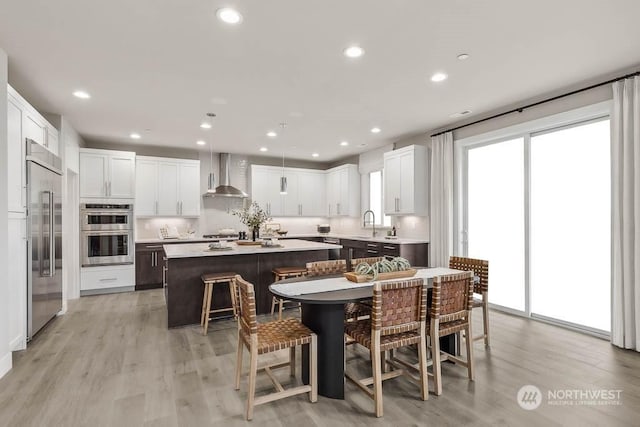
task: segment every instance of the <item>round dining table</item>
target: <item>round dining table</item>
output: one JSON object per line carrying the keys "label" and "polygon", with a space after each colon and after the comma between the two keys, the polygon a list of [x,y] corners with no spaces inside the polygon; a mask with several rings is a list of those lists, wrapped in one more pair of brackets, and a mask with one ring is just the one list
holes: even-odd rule
{"label": "round dining table", "polygon": [[[302,323],[311,329],[318,337],[317,354],[318,393],[323,396],[336,399],[344,399],[345,365],[345,349],[344,326],[345,318],[344,307],[346,303],[356,302],[373,299],[373,282],[368,286],[361,286],[354,288],[293,295],[278,291],[273,285],[283,285],[289,283],[309,282],[322,279],[342,277],[342,274],[310,277],[300,277],[281,280],[270,285],[269,290],[274,296],[290,301],[300,303],[302,312],[301,317]],[[304,345],[302,352],[302,378],[304,383],[308,385],[309,377],[309,368],[308,345]],[[447,352],[457,354],[455,334],[441,338],[441,349]],[[431,280],[425,280],[425,285],[431,288]]]}

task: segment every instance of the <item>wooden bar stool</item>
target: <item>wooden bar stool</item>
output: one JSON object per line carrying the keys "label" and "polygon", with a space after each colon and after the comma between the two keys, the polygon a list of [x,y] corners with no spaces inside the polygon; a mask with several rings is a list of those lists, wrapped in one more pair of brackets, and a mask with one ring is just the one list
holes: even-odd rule
{"label": "wooden bar stool", "polygon": [[[279,267],[273,269],[274,279],[275,282],[285,279],[289,278],[298,277],[305,275],[307,270],[306,267]],[[278,319],[281,320],[282,316],[283,304],[291,301],[278,298],[272,295],[271,314],[273,316],[275,309],[275,305],[278,304],[279,306],[279,312]]]}
{"label": "wooden bar stool", "polygon": [[[202,334],[206,335],[208,330],[208,325],[211,313],[216,313],[232,311],[234,316],[237,317],[236,288],[236,272],[223,272],[221,273],[211,273],[203,274],[201,278],[204,284],[204,292],[201,317],[201,325],[204,329]],[[231,306],[212,310],[211,307],[214,284],[215,285],[220,283],[228,283],[231,300]]]}

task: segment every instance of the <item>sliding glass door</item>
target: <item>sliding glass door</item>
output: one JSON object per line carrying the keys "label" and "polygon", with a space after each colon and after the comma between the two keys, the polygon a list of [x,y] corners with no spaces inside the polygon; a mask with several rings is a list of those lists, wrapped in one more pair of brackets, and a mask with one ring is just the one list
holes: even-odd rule
{"label": "sliding glass door", "polygon": [[610,131],[609,120],[600,120],[531,136],[530,159],[531,168],[530,191],[530,263],[531,313],[604,331],[610,330],[610,237]]}
{"label": "sliding glass door", "polygon": [[491,276],[490,302],[498,305],[521,311],[525,310],[524,265],[524,198],[522,189],[524,184],[524,162],[523,137],[474,148],[468,152],[468,170],[467,239],[468,245],[467,252],[470,257],[490,260]]}
{"label": "sliding glass door", "polygon": [[526,315],[564,323],[586,329],[610,332],[610,135],[608,118],[602,117],[548,128],[543,132],[523,132],[515,137],[470,144],[462,149],[462,222],[459,251],[470,257],[490,260],[490,283],[489,302],[493,305],[520,312]]}

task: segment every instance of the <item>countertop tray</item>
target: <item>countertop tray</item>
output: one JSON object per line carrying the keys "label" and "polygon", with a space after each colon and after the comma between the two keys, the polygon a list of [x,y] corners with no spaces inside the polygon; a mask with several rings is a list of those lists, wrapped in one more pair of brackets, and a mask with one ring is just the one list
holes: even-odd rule
{"label": "countertop tray", "polygon": [[263,242],[259,241],[243,241],[239,240],[234,243],[239,246],[261,246]]}
{"label": "countertop tray", "polygon": [[[393,279],[413,277],[418,271],[414,269],[409,269],[407,270],[384,273],[379,273],[375,281],[388,280]],[[347,272],[343,274],[349,281],[357,283],[361,283],[373,281],[370,276],[363,275],[359,275],[353,272]]]}

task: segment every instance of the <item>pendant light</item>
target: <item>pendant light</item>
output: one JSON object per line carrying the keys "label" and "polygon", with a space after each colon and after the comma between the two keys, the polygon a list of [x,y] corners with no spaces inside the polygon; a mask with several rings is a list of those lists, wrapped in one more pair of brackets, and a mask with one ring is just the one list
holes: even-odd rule
{"label": "pendant light", "polygon": [[[287,179],[284,172],[285,162],[284,152],[284,148],[283,146],[282,159],[282,175],[280,179],[280,194],[283,195],[287,195]],[[286,123],[280,123],[283,133],[286,126]]]}

